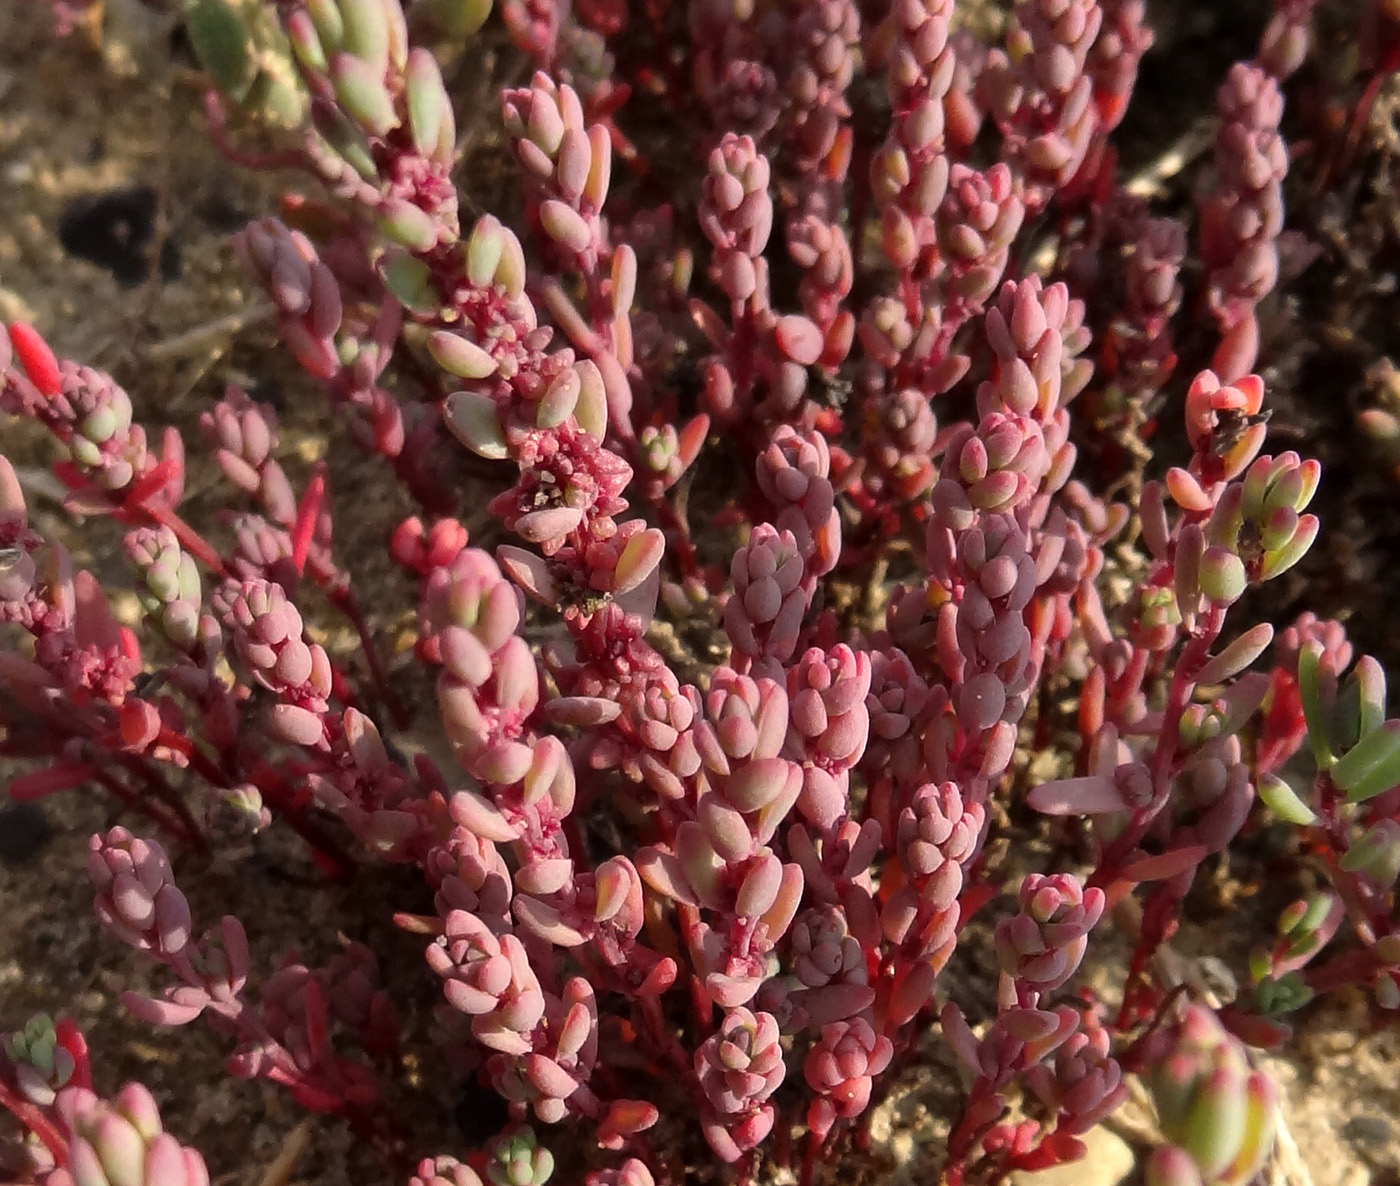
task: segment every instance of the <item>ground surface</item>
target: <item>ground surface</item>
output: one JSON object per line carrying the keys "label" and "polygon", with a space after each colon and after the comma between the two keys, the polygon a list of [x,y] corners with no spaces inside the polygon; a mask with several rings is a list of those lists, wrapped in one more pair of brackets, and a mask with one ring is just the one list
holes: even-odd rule
{"label": "ground surface", "polygon": [[[41,326],[59,352],[110,369],[133,395],[139,419],[172,421],[195,444],[198,415],[230,380],[278,403],[293,474],[327,457],[333,491],[353,492],[354,513],[339,516],[337,549],[363,583],[377,628],[391,636],[398,623],[386,608],[410,604],[383,557],[384,530],[403,509],[394,488],[325,429],[320,399],[289,366],[226,240],[246,217],[272,209],[278,181],[236,169],[208,147],[199,110],[199,84],[186,57],[135,6],[113,1],[101,50],[81,35],[57,44],[47,35],[42,7],[0,2],[0,319],[23,318]],[[1355,413],[1388,399],[1383,363],[1400,349],[1394,156],[1370,151],[1343,184],[1300,197],[1289,224],[1322,253],[1269,309],[1263,365],[1276,414],[1270,431],[1325,463],[1320,504],[1327,530],[1308,563],[1272,594],[1277,620],[1303,606],[1346,617],[1358,642],[1400,676],[1400,632],[1393,627],[1400,531],[1393,462],[1358,432]],[[288,1172],[297,1183],[381,1182],[385,1177],[336,1121],[313,1119],[302,1135],[299,1110],[273,1088],[231,1080],[220,1072],[226,1048],[203,1028],[158,1032],[126,1020],[116,999],[122,989],[150,984],[150,967],[98,931],[81,862],[87,835],[117,819],[106,802],[73,794],[45,805],[46,828],[13,814],[0,819],[0,1028],[10,1028],[34,1010],[65,1008],[84,1026],[99,1055],[100,1086],[139,1077],[156,1091],[171,1129],[205,1151],[218,1184],[254,1186],[304,1134],[310,1139]],[[1271,1171],[1277,1181],[1333,1186],[1400,1183],[1400,1030],[1370,1031],[1359,995],[1306,1013],[1298,1042],[1274,1068],[1286,1089],[1289,1144]],[[421,1022],[436,993],[416,939],[392,932],[383,905],[418,909],[411,882],[371,876],[349,910],[322,890],[296,847],[276,841],[179,867],[198,919],[210,921],[236,896],[264,969],[309,935],[350,935],[383,952],[411,1022]],[[1160,49],[1147,60],[1135,113],[1123,130],[1124,168],[1158,180],[1165,204],[1186,201],[1214,86],[1230,60],[1246,55],[1258,28],[1256,6],[1165,5]],[[843,1162],[843,1180],[926,1183],[940,1151],[958,1072],[939,1058],[906,1068],[875,1117],[870,1154]],[[136,186],[151,192],[124,199],[118,228],[156,216],[146,254],[162,266],[134,283],[75,255],[74,203]],[[404,1089],[429,1152],[468,1145],[477,1101],[463,1101],[426,1066],[410,1066]],[[1098,1186],[1129,1177],[1152,1120],[1136,1104],[1094,1140],[1092,1157],[1053,1181]],[[1211,956],[1238,964],[1250,937],[1213,927],[1209,894],[1191,912],[1177,946],[1192,976],[1212,972]],[[40,526],[72,536],[40,477],[42,443],[0,423],[6,454],[30,466],[31,498]],[[207,468],[194,468],[189,516],[212,516],[225,496]],[[946,987],[965,1002],[988,998],[969,961],[955,961]],[[100,574],[113,568],[115,535],[97,531],[80,558]],[[1385,94],[1366,142],[1384,142],[1396,97]],[[463,186],[490,192],[489,171],[469,161]],[[480,76],[458,88],[468,102],[481,93]],[[485,63],[498,76],[519,66],[507,59]],[[349,655],[352,640],[334,635],[327,643]]]}

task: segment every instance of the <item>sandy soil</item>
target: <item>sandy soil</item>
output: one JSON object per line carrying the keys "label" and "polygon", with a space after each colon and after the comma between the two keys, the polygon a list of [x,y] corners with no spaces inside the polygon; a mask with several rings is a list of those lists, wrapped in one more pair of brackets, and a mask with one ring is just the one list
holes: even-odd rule
{"label": "sandy soil", "polygon": [[[200,81],[177,44],[136,5],[114,0],[101,46],[80,34],[60,44],[47,35],[41,6],[0,3],[0,317],[37,323],[59,351],[111,370],[134,396],[138,418],[173,422],[195,446],[198,415],[234,380],[277,402],[293,477],[325,458],[333,492],[353,493],[355,513],[338,519],[338,552],[368,591],[375,627],[389,637],[403,623],[388,610],[411,601],[382,552],[386,529],[404,509],[394,486],[326,427],[321,398],[287,361],[226,240],[245,218],[273,209],[280,182],[233,167],[208,146],[199,109]],[[34,811],[0,816],[0,1029],[18,1025],[32,1010],[64,1008],[83,1025],[97,1053],[100,1087],[139,1077],[158,1094],[169,1128],[204,1150],[219,1186],[260,1182],[271,1166],[295,1183],[382,1183],[385,1173],[335,1120],[304,1117],[281,1091],[224,1077],[225,1046],[200,1026],[160,1033],[126,1019],[116,999],[122,990],[152,984],[150,966],[99,932],[81,864],[88,834],[119,819],[107,801],[75,792]],[[1371,154],[1349,188],[1305,198],[1291,222],[1324,253],[1270,308],[1264,358],[1275,414],[1272,430],[1321,456],[1328,471],[1320,498],[1328,533],[1265,609],[1283,616],[1303,606],[1348,618],[1358,641],[1400,672],[1400,634],[1392,626],[1400,537],[1392,463],[1359,436],[1354,414],[1388,398],[1374,367],[1400,348],[1394,154]],[[436,987],[422,962],[420,941],[393,931],[384,908],[422,909],[414,878],[371,870],[347,894],[318,882],[300,849],[276,834],[252,848],[221,851],[211,860],[180,859],[177,869],[199,919],[212,922],[231,898],[250,925],[257,965],[268,970],[291,948],[314,962],[332,954],[339,936],[367,942],[382,953],[410,1031],[417,1034],[395,1104],[416,1119],[415,1152],[461,1151],[470,1145],[481,1101],[464,1097],[428,1060],[424,1034]],[[1371,1028],[1364,1000],[1352,995],[1306,1013],[1297,1043],[1274,1067],[1285,1089],[1288,1133],[1271,1178],[1295,1186],[1400,1183],[1400,1031]],[[1145,66],[1139,110],[1123,129],[1124,168],[1149,174],[1181,144],[1197,144],[1224,64],[1248,53],[1252,17],[1217,16],[1212,5],[1166,6],[1161,49]],[[874,1120],[871,1151],[841,1161],[842,1182],[929,1182],[939,1159],[959,1072],[932,1041],[927,1059],[902,1071]],[[65,249],[61,231],[76,202],[147,186],[156,216],[145,255],[162,263],[135,284]],[[1091,1159],[1043,1181],[1099,1186],[1130,1179],[1153,1122],[1140,1101],[1095,1136]],[[1175,944],[1191,967],[1239,966],[1250,937],[1219,934],[1206,895]],[[46,453],[37,437],[1,424],[6,453],[28,467],[39,525],[76,539],[38,474]],[[193,466],[189,517],[209,520],[227,496],[207,465]],[[963,1001],[988,1003],[988,986],[966,970],[985,961],[957,960],[945,988]],[[115,534],[97,524],[79,557],[101,575],[113,565]],[[1196,169],[1165,174],[1164,201],[1185,201]],[[1399,99],[1386,95],[1370,135],[1383,142]],[[421,702],[408,665],[395,664],[395,678],[411,703]],[[341,631],[326,642],[353,663],[354,641]]]}

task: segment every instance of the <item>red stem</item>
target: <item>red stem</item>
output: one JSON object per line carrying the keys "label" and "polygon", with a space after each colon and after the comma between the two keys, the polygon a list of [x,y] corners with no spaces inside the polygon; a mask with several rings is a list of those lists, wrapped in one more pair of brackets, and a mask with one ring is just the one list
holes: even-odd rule
{"label": "red stem", "polygon": [[304,164],[302,156],[293,150],[260,154],[247,152],[234,147],[228,135],[228,125],[222,102],[217,92],[211,88],[204,96],[204,108],[210,138],[217,150],[230,162],[252,170],[259,171],[299,168]]}
{"label": "red stem", "polygon": [[378,654],[377,647],[352,592],[347,588],[328,590],[328,596],[333,606],[345,616],[359,637],[371,677],[395,725],[402,730],[409,725],[408,715],[402,703],[391,689]]}
{"label": "red stem", "polygon": [[[295,793],[278,781],[268,768],[263,768],[261,780],[256,774],[251,779],[265,795],[270,805],[276,807],[280,818],[310,845],[319,857],[323,857],[329,871],[339,878],[348,877],[354,867],[353,861],[332,839],[309,818],[294,801]],[[226,787],[236,780],[217,766],[187,738],[163,729],[156,743],[179,751],[188,758],[191,769],[213,787]]]}
{"label": "red stem", "polygon": [[325,871],[338,879],[347,879],[355,869],[354,863],[337,842],[306,814],[296,802],[296,793],[285,785],[270,766],[261,762],[251,774],[250,779],[266,797],[285,823],[308,843]]}
{"label": "red stem", "polygon": [[1162,718],[1162,728],[1155,747],[1150,768],[1154,795],[1149,803],[1135,812],[1124,832],[1105,852],[1088,884],[1102,888],[1114,881],[1123,862],[1145,836],[1154,821],[1169,801],[1175,764],[1180,746],[1180,724],[1195,688],[1195,674],[1205,661],[1224,621],[1225,608],[1212,604],[1198,630],[1193,633],[1176,664]]}
{"label": "red stem", "polygon": [[10,1111],[22,1125],[38,1137],[53,1156],[58,1166],[66,1166],[68,1157],[67,1143],[59,1130],[38,1107],[14,1093],[6,1083],[0,1080],[0,1106]]}
{"label": "red stem", "polygon": [[229,574],[217,552],[188,524],[171,508],[159,503],[141,503],[139,508],[158,524],[168,527],[174,532],[182,547],[217,575],[226,578]]}
{"label": "red stem", "polygon": [[1304,970],[1302,976],[1307,986],[1320,995],[1348,985],[1369,985],[1375,974],[1384,964],[1372,948],[1364,948],[1337,955],[1319,967]]}
{"label": "red stem", "polygon": [[93,779],[127,807],[147,817],[172,836],[176,837],[189,844],[196,843],[187,834],[179,819],[158,808],[156,804],[132,791],[107,774],[99,770],[94,770]]}
{"label": "red stem", "polygon": [[693,1069],[684,1049],[667,1025],[661,1010],[659,999],[652,994],[638,1000],[651,1042],[657,1053],[665,1057],[678,1072],[687,1080],[691,1077]]}
{"label": "red stem", "polygon": [[312,544],[316,527],[324,501],[326,488],[325,467],[321,463],[304,491],[302,499],[291,527],[292,561],[299,577],[304,573],[308,554]]}
{"label": "red stem", "polygon": [[1400,68],[1400,35],[1395,35],[1384,50],[1382,59],[1374,71],[1354,109],[1341,145],[1333,159],[1330,168],[1324,172],[1324,189],[1330,188],[1352,160],[1362,136],[1365,124],[1368,120],[1384,83]]}
{"label": "red stem", "polygon": [[699,562],[688,525],[664,493],[649,496],[648,501],[666,533],[682,577],[687,579],[701,576]]}
{"label": "red stem", "polygon": [[166,804],[178,819],[187,835],[185,840],[198,852],[208,854],[209,848],[198,824],[182,798],[159,771],[153,768],[149,762],[135,755],[123,754],[120,759],[124,766],[147,785],[155,796]]}
{"label": "red stem", "polygon": [[230,776],[218,766],[186,736],[177,733],[167,728],[162,728],[154,744],[176,751],[185,757],[191,769],[207,782],[214,786],[228,786],[231,780]]}

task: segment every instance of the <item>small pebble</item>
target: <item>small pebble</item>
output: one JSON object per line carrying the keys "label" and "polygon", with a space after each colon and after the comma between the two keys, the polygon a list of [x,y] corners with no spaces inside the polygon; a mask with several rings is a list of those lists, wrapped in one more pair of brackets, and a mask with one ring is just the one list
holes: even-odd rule
{"label": "small pebble", "polygon": [[[158,201],[156,191],[146,185],[78,198],[70,204],[59,222],[58,237],[66,253],[107,268],[123,287],[137,287],[149,278],[152,271]],[[167,238],[160,251],[160,275],[163,280],[173,280],[179,273],[178,253],[171,239]]]}
{"label": "small pebble", "polygon": [[53,837],[53,828],[41,806],[33,803],[9,803],[0,806],[0,865],[17,866],[36,859]]}

